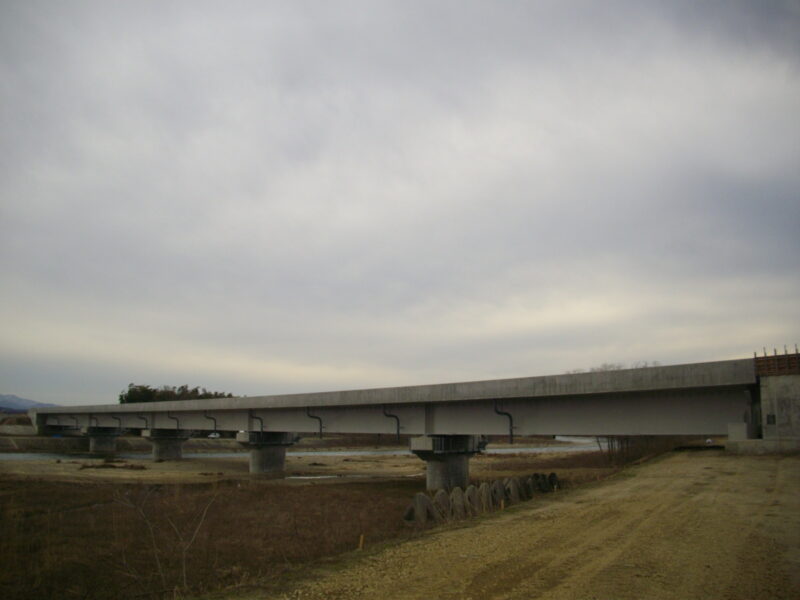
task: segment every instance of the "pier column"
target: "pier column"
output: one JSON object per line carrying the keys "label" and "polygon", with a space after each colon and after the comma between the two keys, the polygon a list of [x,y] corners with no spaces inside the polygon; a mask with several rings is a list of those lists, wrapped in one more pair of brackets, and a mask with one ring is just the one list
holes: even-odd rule
{"label": "pier column", "polygon": [[157,461],[170,460],[178,460],[182,459],[182,445],[190,436],[191,432],[186,430],[168,429],[151,429],[142,431],[142,437],[146,438],[152,443],[152,458]]}
{"label": "pier column", "polygon": [[116,451],[116,440],[122,432],[118,428],[104,427],[88,427],[83,429],[89,438],[89,452],[93,454],[104,455],[113,455]]}
{"label": "pier column", "polygon": [[236,439],[239,443],[250,451],[249,470],[251,474],[271,473],[276,474],[282,473],[285,468],[286,448],[294,443],[294,434],[285,432],[241,432],[237,434]]}
{"label": "pier column", "polygon": [[441,489],[448,491],[455,487],[466,488],[469,483],[469,457],[482,450],[482,440],[480,436],[462,435],[433,435],[412,438],[410,442],[410,450],[420,458],[426,462],[426,489],[430,491]]}

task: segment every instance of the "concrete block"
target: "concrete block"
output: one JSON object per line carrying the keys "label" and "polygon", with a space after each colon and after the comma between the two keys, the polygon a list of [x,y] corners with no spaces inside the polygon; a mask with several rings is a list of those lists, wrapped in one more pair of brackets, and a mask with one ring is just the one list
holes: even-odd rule
{"label": "concrete block", "polygon": [[417,493],[414,497],[411,503],[404,513],[403,519],[407,524],[416,526],[421,528],[432,522],[440,521],[441,519],[430,498],[425,494],[421,493]]}
{"label": "concrete block", "polygon": [[505,487],[502,481],[496,480],[491,483],[490,488],[492,503],[495,509],[501,507],[501,503],[505,503],[506,498]]}
{"label": "concrete block", "polygon": [[528,477],[524,479],[524,482],[528,498],[532,499],[538,490],[534,481],[532,477]]}
{"label": "concrete block", "polygon": [[490,484],[486,482],[482,482],[478,488],[478,496],[481,512],[491,512],[494,507],[493,499]]}
{"label": "concrete block", "polygon": [[448,520],[452,517],[450,498],[447,492],[440,488],[435,494],[433,498],[433,504],[441,519],[442,520]]}
{"label": "concrete block", "polygon": [[512,477],[505,480],[505,495],[507,499],[510,504],[515,504],[519,503],[522,499],[520,491],[519,484],[517,478]]}
{"label": "concrete block", "polygon": [[465,495],[460,487],[456,486],[451,490],[450,495],[451,512],[452,518],[460,520],[466,518],[468,513],[466,504]]}
{"label": "concrete block", "polygon": [[478,493],[478,489],[473,485],[469,485],[464,492],[465,500],[465,505],[469,514],[472,516],[476,516],[483,512],[481,509],[481,504]]}

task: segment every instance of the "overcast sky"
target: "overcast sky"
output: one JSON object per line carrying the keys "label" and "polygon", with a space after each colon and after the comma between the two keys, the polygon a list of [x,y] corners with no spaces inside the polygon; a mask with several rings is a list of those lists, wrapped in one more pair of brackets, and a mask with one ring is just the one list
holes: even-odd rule
{"label": "overcast sky", "polygon": [[46,2],[4,0],[0,5],[0,393],[64,404],[112,403],[128,383],[195,386],[247,395],[373,387],[549,374],[610,362],[659,361],[664,364],[738,358],[800,340],[800,2],[263,2]]}

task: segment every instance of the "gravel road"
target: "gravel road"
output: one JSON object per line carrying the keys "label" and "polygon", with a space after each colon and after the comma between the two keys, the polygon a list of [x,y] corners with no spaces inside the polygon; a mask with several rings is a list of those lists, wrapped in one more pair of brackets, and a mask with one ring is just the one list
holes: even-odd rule
{"label": "gravel road", "polygon": [[296,587],[271,596],[251,593],[237,598],[356,600],[360,599],[536,599],[737,599],[800,598],[800,457],[735,457],[720,451],[675,453],[633,468],[600,483],[539,498],[494,515],[435,530],[410,541],[354,555],[326,567],[318,567]]}

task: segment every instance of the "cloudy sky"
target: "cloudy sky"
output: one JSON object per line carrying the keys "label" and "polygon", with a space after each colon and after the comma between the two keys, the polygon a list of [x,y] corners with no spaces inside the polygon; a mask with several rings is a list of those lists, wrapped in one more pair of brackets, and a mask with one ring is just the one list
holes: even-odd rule
{"label": "cloudy sky", "polygon": [[753,350],[800,343],[800,2],[320,2],[78,2],[7,0],[0,4],[0,393],[65,404],[113,402],[128,383],[194,385],[246,395],[372,387],[548,374],[610,362],[658,361],[665,364],[752,356]]}

